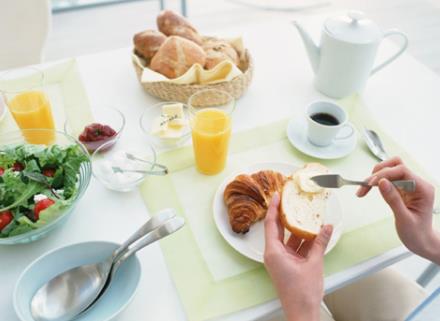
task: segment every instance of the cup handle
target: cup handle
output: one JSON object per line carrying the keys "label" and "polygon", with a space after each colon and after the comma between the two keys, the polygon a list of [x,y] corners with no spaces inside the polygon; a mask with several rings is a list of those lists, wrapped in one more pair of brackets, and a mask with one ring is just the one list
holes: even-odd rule
{"label": "cup handle", "polygon": [[349,130],[348,134],[340,136],[338,134],[335,138],[335,140],[343,140],[348,138],[352,136],[353,135],[355,131],[353,125],[349,124],[345,124],[341,129],[341,133],[343,129],[348,128]]}
{"label": "cup handle", "polygon": [[384,38],[389,36],[396,35],[402,37],[403,41],[403,42],[398,51],[393,55],[377,66],[373,68],[370,74],[370,76],[374,74],[393,61],[398,57],[405,51],[408,46],[408,39],[406,35],[402,32],[396,29],[391,29],[384,33]]}

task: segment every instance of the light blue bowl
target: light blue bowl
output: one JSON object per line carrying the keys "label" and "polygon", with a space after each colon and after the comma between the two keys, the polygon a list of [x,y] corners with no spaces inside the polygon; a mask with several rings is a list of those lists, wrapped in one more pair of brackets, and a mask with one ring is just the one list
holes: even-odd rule
{"label": "light blue bowl", "polygon": [[[30,264],[21,274],[16,284],[13,295],[13,302],[16,313],[20,320],[25,321],[34,321],[31,314],[30,303],[33,296],[41,286],[57,275],[63,272],[79,265],[95,263],[108,257],[119,245],[115,243],[99,241],[79,243],[56,249],[40,257]],[[78,321],[106,321],[112,319],[126,308],[134,297],[140,280],[141,272],[141,267],[137,256],[133,255],[124,263],[116,274],[111,284],[102,297],[92,308],[75,320]]]}

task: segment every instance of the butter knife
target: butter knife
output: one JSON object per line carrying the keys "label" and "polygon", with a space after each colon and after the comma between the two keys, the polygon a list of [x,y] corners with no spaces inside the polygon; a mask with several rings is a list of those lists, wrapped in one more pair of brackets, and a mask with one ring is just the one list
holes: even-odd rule
{"label": "butter knife", "polygon": [[[346,185],[357,185],[369,187],[373,187],[373,186],[364,181],[348,180],[337,174],[326,174],[324,175],[318,175],[310,178],[311,180],[321,187],[330,188],[339,188]],[[413,180],[395,180],[390,182],[398,188],[403,190],[407,192],[414,192],[416,187],[416,182]]]}

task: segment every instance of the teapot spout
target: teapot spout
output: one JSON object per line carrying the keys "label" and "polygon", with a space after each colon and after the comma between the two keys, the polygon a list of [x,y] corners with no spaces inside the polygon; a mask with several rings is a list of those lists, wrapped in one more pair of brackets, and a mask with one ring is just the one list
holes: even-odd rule
{"label": "teapot spout", "polygon": [[311,38],[310,36],[304,29],[297,21],[293,21],[293,25],[295,26],[299,33],[306,49],[307,54],[313,70],[315,74],[317,73],[319,65],[320,57],[320,49],[314,42]]}

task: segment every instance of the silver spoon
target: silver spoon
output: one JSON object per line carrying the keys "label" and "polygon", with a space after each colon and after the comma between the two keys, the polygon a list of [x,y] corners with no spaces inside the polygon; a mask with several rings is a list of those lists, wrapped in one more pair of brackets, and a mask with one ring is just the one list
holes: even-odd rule
{"label": "silver spoon", "polygon": [[147,174],[152,175],[163,176],[168,174],[168,170],[166,169],[167,168],[156,171],[142,170],[140,170],[124,169],[120,167],[116,166],[112,166],[112,169],[114,173],[127,173],[125,172],[132,173]]}
{"label": "silver spoon", "polygon": [[364,133],[364,140],[369,148],[369,149],[373,155],[381,161],[386,161],[389,157],[385,150],[381,140],[377,133],[373,130],[364,128],[363,135]]}
{"label": "silver spoon", "polygon": [[83,311],[80,314],[84,313],[96,304],[97,301],[102,297],[106,290],[110,285],[116,273],[120,267],[128,258],[141,249],[150,244],[164,237],[173,233],[179,229],[184,226],[184,219],[180,217],[175,217],[164,224],[147,235],[132,248],[131,248],[116,260],[113,265],[109,276],[104,287],[98,297]]}
{"label": "silver spoon", "polygon": [[168,168],[164,165],[153,162],[137,157],[134,155],[130,153],[126,152],[126,156],[129,160],[143,162],[152,165],[152,167],[153,169],[157,167],[157,168],[161,168],[164,173],[167,174],[168,172]]}
{"label": "silver spoon", "polygon": [[167,209],[154,216],[117,249],[104,261],[94,264],[80,266],[69,270],[57,276],[41,287],[36,293],[32,299],[31,304],[31,311],[35,320],[40,321],[59,321],[70,320],[87,308],[90,304],[94,302],[104,287],[109,276],[113,262],[117,260],[127,249],[131,244],[176,216],[173,209]]}

